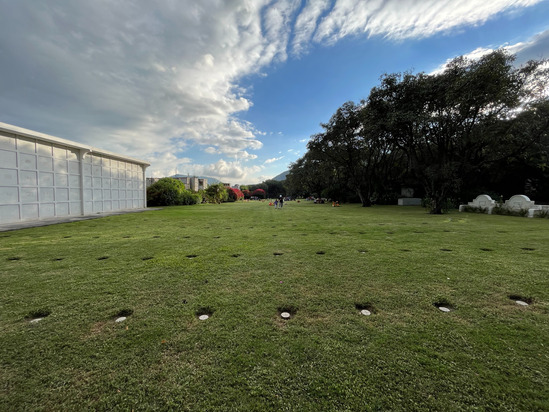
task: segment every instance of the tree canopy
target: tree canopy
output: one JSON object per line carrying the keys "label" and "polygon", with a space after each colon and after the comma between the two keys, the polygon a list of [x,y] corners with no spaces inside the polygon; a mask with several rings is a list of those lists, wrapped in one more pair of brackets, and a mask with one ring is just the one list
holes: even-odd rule
{"label": "tree canopy", "polygon": [[294,191],[299,180],[304,190],[315,191],[324,190],[334,182],[355,192],[365,207],[403,185],[415,185],[424,192],[432,213],[441,213],[450,199],[456,199],[472,188],[471,182],[477,187],[493,184],[488,179],[504,172],[501,168],[506,162],[515,162],[531,152],[528,162],[538,173],[546,158],[533,153],[547,153],[547,97],[541,86],[547,79],[547,70],[542,61],[531,62],[519,68],[513,66],[514,57],[499,49],[475,61],[461,57],[454,60],[440,73],[428,74],[395,73],[382,76],[380,84],[372,89],[369,96],[358,105],[348,102],[342,105],[326,124],[321,124],[324,131],[311,137],[306,155],[292,165],[288,179],[290,189]]}

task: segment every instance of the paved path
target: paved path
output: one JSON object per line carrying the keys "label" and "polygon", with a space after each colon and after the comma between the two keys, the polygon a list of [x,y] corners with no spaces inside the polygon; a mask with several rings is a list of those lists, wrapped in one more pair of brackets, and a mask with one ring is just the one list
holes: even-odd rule
{"label": "paved path", "polygon": [[108,216],[119,215],[130,213],[137,213],[147,211],[161,210],[158,208],[148,208],[144,209],[135,209],[101,213],[97,213],[89,215],[79,216],[73,216],[61,217],[31,221],[26,221],[4,224],[0,224],[0,232],[17,230],[27,228],[38,227],[62,223],[67,223],[100,218]]}

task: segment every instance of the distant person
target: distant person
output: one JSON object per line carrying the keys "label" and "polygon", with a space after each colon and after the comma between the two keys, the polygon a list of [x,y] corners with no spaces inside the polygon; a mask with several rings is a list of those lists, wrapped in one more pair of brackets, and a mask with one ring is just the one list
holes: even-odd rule
{"label": "distant person", "polygon": [[282,194],[279,199],[279,208],[282,208],[283,207],[284,199],[282,196]]}
{"label": "distant person", "polygon": [[274,208],[277,209],[278,207],[278,199],[275,199],[274,204]]}

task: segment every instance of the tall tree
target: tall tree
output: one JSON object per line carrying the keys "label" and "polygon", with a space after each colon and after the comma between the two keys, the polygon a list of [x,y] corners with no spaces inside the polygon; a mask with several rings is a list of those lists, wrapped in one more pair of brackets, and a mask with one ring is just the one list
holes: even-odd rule
{"label": "tall tree", "polygon": [[431,213],[441,213],[448,198],[458,192],[463,183],[489,159],[491,151],[496,150],[505,155],[511,147],[505,146],[494,131],[502,120],[515,116],[518,108],[532,97],[531,80],[540,76],[540,62],[532,62],[518,69],[512,67],[513,57],[499,49],[475,61],[460,57],[451,62],[442,73],[431,75],[392,74],[383,76],[380,86],[373,88],[368,99],[368,107],[381,122],[383,128],[394,144],[406,153],[410,168],[424,188],[427,196],[431,201]]}

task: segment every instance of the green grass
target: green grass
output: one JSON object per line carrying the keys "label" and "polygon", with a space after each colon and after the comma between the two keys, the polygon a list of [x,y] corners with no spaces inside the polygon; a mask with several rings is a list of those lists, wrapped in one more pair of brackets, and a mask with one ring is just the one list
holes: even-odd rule
{"label": "green grass", "polygon": [[[414,207],[339,207],[288,202],[281,211],[253,201],[247,203],[183,207],[0,233],[0,410],[142,410],[253,411],[276,410],[310,411],[429,410],[549,410],[549,220],[462,213],[436,216]],[[518,306],[510,297],[530,300],[531,306]],[[452,307],[448,314],[436,309],[437,302]],[[290,320],[280,319],[282,309],[293,313]],[[370,308],[372,316],[360,315],[361,308]],[[197,320],[199,314],[210,314],[208,321]],[[46,314],[42,321],[31,323],[31,319]],[[114,322],[118,316],[128,316],[124,322]]]}

